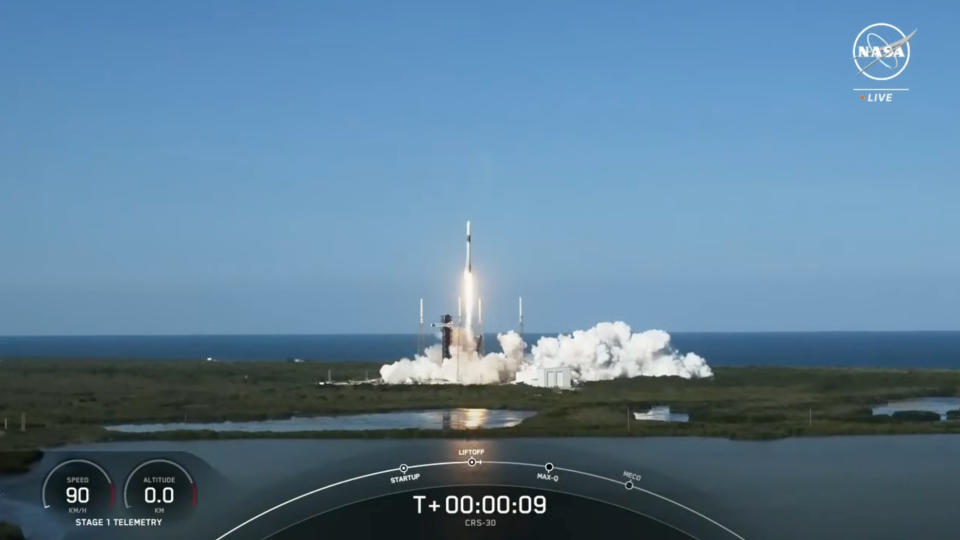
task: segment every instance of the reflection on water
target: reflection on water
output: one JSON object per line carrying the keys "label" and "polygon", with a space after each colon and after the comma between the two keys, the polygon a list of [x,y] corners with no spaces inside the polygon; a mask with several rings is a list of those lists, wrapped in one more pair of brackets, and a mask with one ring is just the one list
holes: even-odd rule
{"label": "reflection on water", "polygon": [[523,418],[509,425],[499,426],[490,426],[490,409],[474,408],[472,409],[456,409],[443,411],[442,416],[442,425],[443,429],[476,429],[484,427],[510,427],[519,423]]}
{"label": "reflection on water", "polygon": [[633,413],[635,419],[641,421],[679,422],[684,423],[689,422],[689,415],[685,413],[672,413],[669,406],[653,406],[649,411]]}
{"label": "reflection on water", "polygon": [[104,427],[112,431],[136,433],[175,431],[266,432],[327,431],[338,430],[352,431],[398,429],[443,429],[466,430],[484,428],[503,428],[516,426],[525,419],[534,415],[536,411],[496,409],[459,408],[455,409],[420,410],[333,416],[295,417],[287,419],[240,422],[187,422],[113,425]]}
{"label": "reflection on water", "polygon": [[927,397],[921,398],[908,399],[889,402],[884,405],[873,407],[873,415],[891,415],[895,412],[902,411],[927,411],[936,413],[940,415],[942,421],[947,420],[947,412],[954,410],[960,409],[960,398],[956,397]]}

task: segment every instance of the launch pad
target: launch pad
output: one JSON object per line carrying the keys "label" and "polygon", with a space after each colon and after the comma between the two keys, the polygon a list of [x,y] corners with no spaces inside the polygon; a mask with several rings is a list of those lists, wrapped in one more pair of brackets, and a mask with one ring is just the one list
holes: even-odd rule
{"label": "launch pad", "polygon": [[[458,296],[457,317],[456,323],[450,313],[441,316],[439,322],[431,324],[431,327],[440,329],[441,352],[441,361],[451,360],[457,363],[457,373],[456,382],[460,383],[459,356],[463,350],[483,356],[485,351],[483,328],[483,302],[476,290],[472,262],[472,244],[471,223],[468,219],[466,223],[465,245],[466,253],[461,292]],[[423,298],[420,298],[419,328],[417,356],[425,355],[424,316]],[[519,301],[519,322],[522,335],[523,316],[522,315],[522,297]]]}
{"label": "launch pad", "polygon": [[671,347],[669,334],[661,330],[634,331],[623,321],[601,322],[590,328],[552,337],[540,337],[528,356],[523,334],[524,328],[523,299],[518,299],[518,331],[511,330],[495,335],[501,350],[487,353],[483,330],[483,300],[477,291],[472,260],[472,230],[468,220],[465,239],[466,255],[457,307],[456,320],[451,313],[444,313],[431,327],[439,330],[440,344],[425,347],[423,298],[420,299],[419,322],[420,333],[416,353],[413,358],[403,358],[380,367],[381,380],[387,384],[458,384],[479,385],[521,383],[532,386],[564,389],[573,387],[583,381],[594,381],[645,376],[678,376],[684,378],[712,377],[712,372],[704,359],[694,353],[680,354]]}

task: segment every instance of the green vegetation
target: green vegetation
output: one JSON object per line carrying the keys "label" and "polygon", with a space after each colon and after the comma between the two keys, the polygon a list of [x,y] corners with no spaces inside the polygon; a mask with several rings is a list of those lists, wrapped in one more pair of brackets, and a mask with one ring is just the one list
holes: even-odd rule
{"label": "green vegetation", "polygon": [[941,420],[941,416],[937,413],[931,411],[913,410],[909,410],[905,411],[897,411],[892,414],[892,420],[903,422],[928,422],[932,421],[936,422]]}
{"label": "green vegetation", "polygon": [[[38,458],[37,449],[68,443],[138,438],[321,437],[463,437],[463,431],[409,430],[275,434],[175,433],[153,434],[120,434],[105,431],[101,425],[132,422],[245,420],[425,408],[468,407],[535,409],[539,413],[515,428],[471,431],[469,436],[643,436],[690,435],[758,439],[811,435],[926,433],[960,433],[960,422],[934,422],[926,415],[872,416],[870,407],[888,400],[925,396],[952,396],[960,394],[960,370],[801,369],[772,367],[716,368],[714,379],[641,378],[589,383],[570,393],[517,385],[481,386],[426,385],[409,386],[317,384],[327,379],[329,369],[335,381],[377,376],[379,365],[352,363],[215,363],[179,361],[7,359],[0,364],[0,418],[8,417],[8,432],[0,436],[0,470],[15,470]],[[629,421],[627,411],[643,410],[653,405],[670,405],[674,411],[690,414],[690,424]],[[26,413],[27,430],[20,433],[20,412]]]}
{"label": "green vegetation", "polygon": [[951,410],[946,413],[946,416],[948,420],[955,420],[960,419],[960,409],[956,409],[958,410]]}
{"label": "green vegetation", "polygon": [[25,537],[19,527],[5,522],[0,522],[0,540],[24,540]]}

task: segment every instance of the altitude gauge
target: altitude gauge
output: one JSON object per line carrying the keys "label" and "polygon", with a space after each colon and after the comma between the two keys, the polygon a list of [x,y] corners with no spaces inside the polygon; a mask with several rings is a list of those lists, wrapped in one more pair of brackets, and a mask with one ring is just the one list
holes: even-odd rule
{"label": "altitude gauge", "polygon": [[98,517],[113,507],[115,495],[114,484],[106,471],[94,462],[83,459],[72,459],[59,464],[48,473],[42,488],[42,501],[44,509],[60,511],[72,515]]}
{"label": "altitude gauge", "polygon": [[129,474],[124,487],[124,506],[139,516],[166,517],[172,519],[183,517],[191,513],[197,502],[197,490],[192,476],[180,465],[172,461],[164,459],[154,459],[141,464]]}

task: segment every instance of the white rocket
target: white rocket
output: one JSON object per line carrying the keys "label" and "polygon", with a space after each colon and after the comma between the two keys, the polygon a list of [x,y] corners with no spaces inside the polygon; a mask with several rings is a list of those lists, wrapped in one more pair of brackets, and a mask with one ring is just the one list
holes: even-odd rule
{"label": "white rocket", "polygon": [[472,273],[471,248],[471,229],[470,222],[469,219],[466,223],[466,262],[465,267],[467,273]]}

